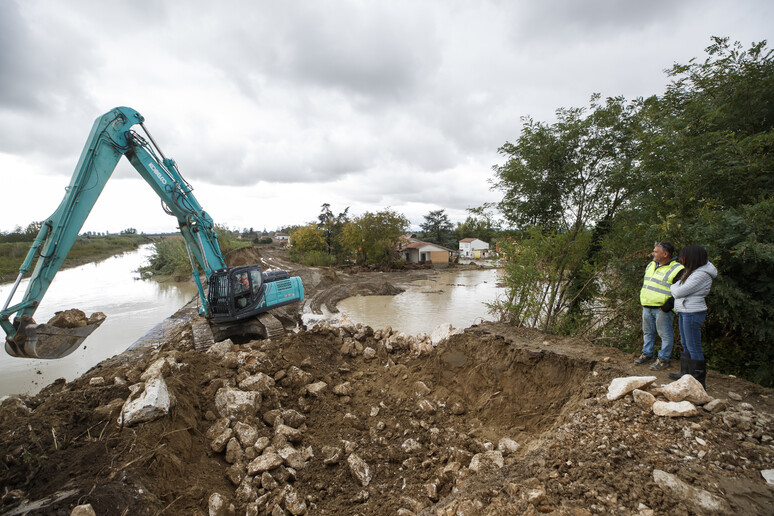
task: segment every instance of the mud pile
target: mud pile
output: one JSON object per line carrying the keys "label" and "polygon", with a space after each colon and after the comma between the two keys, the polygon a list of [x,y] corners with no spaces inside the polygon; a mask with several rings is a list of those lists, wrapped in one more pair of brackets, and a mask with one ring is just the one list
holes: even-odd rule
{"label": "mud pile", "polygon": [[[98,515],[357,514],[705,514],[701,501],[706,494],[720,498],[728,511],[741,514],[770,514],[774,493],[761,474],[773,465],[771,392],[739,380],[715,380],[727,398],[729,385],[737,394],[690,418],[659,418],[627,398],[609,402],[605,395],[611,379],[626,374],[631,358],[613,350],[599,350],[575,341],[519,331],[504,325],[484,324],[438,342],[360,326],[334,328],[325,324],[274,340],[219,344],[207,352],[195,351],[190,325],[181,327],[160,349],[128,352],[104,362],[73,382],[58,381],[33,398],[8,398],[0,407],[0,480],[3,514],[69,514],[75,505],[90,503]],[[130,426],[118,424],[120,410],[149,369],[157,368],[172,399],[168,416]],[[694,490],[666,487],[680,482]]]}

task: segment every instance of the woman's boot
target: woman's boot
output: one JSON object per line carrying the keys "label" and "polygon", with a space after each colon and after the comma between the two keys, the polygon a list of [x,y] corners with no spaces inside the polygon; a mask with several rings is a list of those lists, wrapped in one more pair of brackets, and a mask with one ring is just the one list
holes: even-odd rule
{"label": "woman's boot", "polygon": [[669,373],[668,377],[673,380],[677,380],[686,374],[691,374],[691,360],[690,355],[686,352],[682,350],[680,358],[680,364],[681,368],[680,373]]}
{"label": "woman's boot", "polygon": [[706,360],[691,360],[691,367],[692,371],[690,373],[700,382],[702,386],[706,389]]}

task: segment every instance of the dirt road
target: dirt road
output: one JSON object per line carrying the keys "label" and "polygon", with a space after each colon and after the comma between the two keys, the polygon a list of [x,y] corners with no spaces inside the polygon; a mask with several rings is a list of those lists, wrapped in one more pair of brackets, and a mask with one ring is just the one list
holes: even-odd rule
{"label": "dirt road", "polygon": [[[0,406],[0,479],[3,514],[69,514],[75,505],[89,503],[98,515],[317,514],[343,515],[602,514],[772,514],[774,491],[761,473],[774,468],[773,392],[750,383],[711,372],[707,379],[709,395],[724,401],[687,418],[658,417],[628,397],[613,402],[606,399],[607,387],[615,377],[652,374],[632,363],[633,357],[616,350],[487,322],[438,342],[362,327],[333,328],[325,324],[270,341],[217,345],[208,352],[196,351],[190,324],[183,324],[156,350],[134,350],[105,361],[74,382],[53,384],[33,398],[10,398]],[[358,292],[399,291],[399,281],[382,273],[302,270],[309,300],[319,306]],[[122,427],[116,421],[133,388],[151,366],[157,367],[173,401],[169,414],[148,422]],[[658,372],[656,385],[668,382],[665,372]],[[232,401],[244,395],[250,403]]]}

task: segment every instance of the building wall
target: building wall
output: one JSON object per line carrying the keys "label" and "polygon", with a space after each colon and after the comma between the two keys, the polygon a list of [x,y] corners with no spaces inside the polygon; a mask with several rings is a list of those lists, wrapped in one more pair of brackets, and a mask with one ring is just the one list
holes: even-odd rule
{"label": "building wall", "polygon": [[449,263],[449,251],[431,251],[430,254],[430,259],[431,263]]}

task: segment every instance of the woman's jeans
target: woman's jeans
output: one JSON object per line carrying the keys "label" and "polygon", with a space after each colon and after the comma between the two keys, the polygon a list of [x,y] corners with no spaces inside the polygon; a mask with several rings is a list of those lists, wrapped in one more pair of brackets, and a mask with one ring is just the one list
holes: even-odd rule
{"label": "woman's jeans", "polygon": [[678,315],[678,325],[682,347],[690,356],[692,360],[704,360],[701,342],[701,327],[706,317],[706,312],[700,312],[688,313],[680,312]]}
{"label": "woman's jeans", "polygon": [[642,317],[643,341],[643,346],[642,353],[650,357],[654,356],[656,340],[657,334],[661,339],[661,349],[658,355],[663,361],[669,362],[673,346],[673,319],[674,315],[672,311],[664,312],[657,308],[643,307]]}

